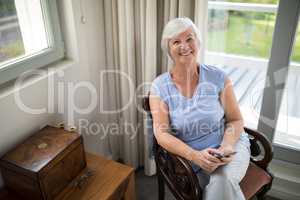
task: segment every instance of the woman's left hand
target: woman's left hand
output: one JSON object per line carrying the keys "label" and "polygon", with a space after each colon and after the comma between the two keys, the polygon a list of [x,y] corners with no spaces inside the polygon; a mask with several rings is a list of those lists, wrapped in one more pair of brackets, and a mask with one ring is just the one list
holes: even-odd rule
{"label": "woman's left hand", "polygon": [[[227,155],[234,152],[235,151],[233,147],[234,146],[228,145],[224,146],[221,146],[217,149],[221,154],[226,155]],[[230,163],[233,159],[234,155],[229,155],[231,156],[221,158],[220,160],[222,161],[224,165]]]}

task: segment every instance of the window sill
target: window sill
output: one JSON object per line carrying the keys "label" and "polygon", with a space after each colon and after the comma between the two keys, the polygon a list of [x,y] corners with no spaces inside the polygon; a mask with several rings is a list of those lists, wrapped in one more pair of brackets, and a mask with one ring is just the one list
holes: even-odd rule
{"label": "window sill", "polygon": [[279,160],[275,159],[273,159],[270,166],[270,170],[274,175],[275,177],[273,185],[271,190],[268,195],[278,198],[283,199],[291,199],[291,200],[300,198],[299,186],[300,182],[300,165],[297,165],[292,163]]}
{"label": "window sill", "polygon": [[15,85],[16,79],[0,85],[0,100],[3,98],[12,94],[18,90],[25,88],[38,82],[50,76],[59,72],[60,71],[64,71],[69,68],[73,66],[77,63],[77,61],[68,59],[64,59],[57,62],[44,67],[45,68],[40,68],[41,70],[45,70],[49,71],[45,74],[43,75],[34,75],[30,77],[23,81],[20,87],[15,87]]}

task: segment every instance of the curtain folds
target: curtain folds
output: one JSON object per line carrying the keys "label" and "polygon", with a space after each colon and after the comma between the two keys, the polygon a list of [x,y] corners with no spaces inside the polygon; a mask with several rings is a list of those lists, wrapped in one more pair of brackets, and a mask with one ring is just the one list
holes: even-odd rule
{"label": "curtain folds", "polygon": [[125,0],[103,0],[104,14],[104,24],[106,56],[105,76],[103,77],[107,82],[107,106],[111,110],[122,110],[118,112],[107,114],[107,120],[118,124],[120,128],[119,134],[111,134],[108,136],[109,148],[112,158],[117,159],[121,159],[127,164],[131,165],[136,168],[139,166],[144,166],[146,175],[151,175],[155,173],[155,163],[151,156],[148,148],[151,143],[148,136],[152,132],[148,130],[146,114],[142,112],[141,103],[141,97],[148,93],[151,81],[159,74],[169,70],[169,64],[166,55],[163,54],[160,47],[161,36],[164,25],[172,18],[185,16],[193,19],[204,34],[205,27],[200,24],[205,24],[207,9],[207,0]]}

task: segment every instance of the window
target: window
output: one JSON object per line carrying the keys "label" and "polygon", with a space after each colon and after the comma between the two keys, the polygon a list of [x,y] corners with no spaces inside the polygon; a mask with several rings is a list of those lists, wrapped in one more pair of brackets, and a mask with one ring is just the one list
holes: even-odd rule
{"label": "window", "polygon": [[299,155],[300,147],[300,136],[299,132],[300,126],[300,107],[298,91],[300,91],[300,27],[299,21],[300,5],[300,1],[296,0],[283,1],[273,0],[217,0],[219,1],[208,1],[208,26],[206,43],[205,60],[206,63],[216,65],[222,68],[233,81],[235,93],[239,102],[242,113],[246,126],[257,129],[265,134],[273,143],[275,159],[287,161],[293,163],[300,164],[300,159]]}
{"label": "window", "polygon": [[245,123],[249,127],[256,129],[258,125],[266,74],[270,55],[277,11],[277,0],[266,0],[262,1],[252,0],[245,1],[232,0],[228,1],[208,1],[208,17],[205,62],[214,65],[219,65],[227,74],[233,82],[235,93],[241,109]]}
{"label": "window", "polygon": [[300,150],[300,100],[299,102],[300,96],[300,92],[299,94],[300,88],[300,21],[298,21],[298,31],[296,32],[296,36],[293,47],[293,51],[290,59],[291,61],[289,68],[290,68],[287,75],[287,79],[280,108],[278,120],[275,134],[274,138],[274,142],[279,145],[281,145]]}
{"label": "window", "polygon": [[300,10],[300,1],[296,0],[249,0],[245,1],[239,0],[227,0],[208,1],[208,25],[205,56],[205,62],[209,64],[217,65],[223,69],[233,81],[235,93],[239,102],[242,113],[246,126],[257,129],[265,134],[273,143],[275,159],[286,161],[293,163],[300,164],[300,159],[299,155],[300,147],[300,136],[299,132],[300,126],[300,107],[298,91],[300,91],[300,24],[299,20]]}
{"label": "window", "polygon": [[50,0],[0,0],[0,84],[15,78],[22,73],[30,69],[38,68],[44,66],[62,58],[64,55],[63,48],[63,44],[60,33],[57,9],[56,6],[56,1]]}

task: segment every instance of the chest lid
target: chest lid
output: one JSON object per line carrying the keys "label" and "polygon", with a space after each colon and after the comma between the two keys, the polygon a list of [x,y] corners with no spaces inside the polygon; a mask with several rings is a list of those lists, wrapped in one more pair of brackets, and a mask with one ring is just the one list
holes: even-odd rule
{"label": "chest lid", "polygon": [[61,152],[68,147],[72,143],[80,138],[79,134],[67,131],[55,127],[47,126],[38,132],[30,137],[21,144],[17,146],[17,147],[10,151],[1,158],[1,163],[3,161],[32,172],[38,172],[52,160]]}

